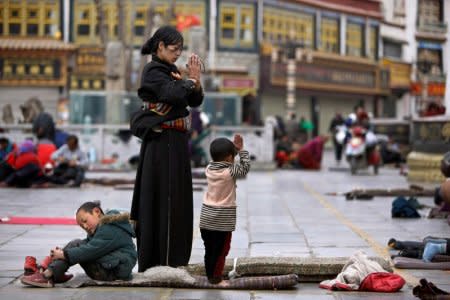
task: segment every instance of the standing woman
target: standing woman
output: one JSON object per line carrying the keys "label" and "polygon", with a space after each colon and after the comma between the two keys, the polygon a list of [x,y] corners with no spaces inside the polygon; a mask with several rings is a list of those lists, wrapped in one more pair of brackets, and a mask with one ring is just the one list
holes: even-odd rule
{"label": "standing woman", "polygon": [[131,209],[131,220],[135,221],[137,240],[139,273],[153,266],[166,265],[173,267],[187,265],[190,258],[193,234],[193,203],[192,180],[188,143],[191,120],[187,106],[194,107],[201,105],[204,95],[200,82],[201,62],[198,56],[193,53],[188,60],[188,77],[182,80],[180,72],[174,64],[181,54],[183,46],[183,36],[171,26],[165,26],[158,29],[154,34],[143,46],[141,50],[142,55],[152,54],[152,61],[144,67],[138,95],[143,101],[143,109],[149,112],[148,118],[152,118],[150,133],[143,138]]}

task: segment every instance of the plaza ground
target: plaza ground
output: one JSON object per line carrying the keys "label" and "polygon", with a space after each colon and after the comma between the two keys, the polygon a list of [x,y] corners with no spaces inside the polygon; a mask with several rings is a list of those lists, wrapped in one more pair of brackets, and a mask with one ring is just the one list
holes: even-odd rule
{"label": "plaza ground", "polygon": [[[246,179],[238,181],[237,195],[239,208],[237,229],[233,234],[230,258],[248,256],[344,257],[348,257],[360,249],[372,256],[387,256],[386,244],[389,238],[419,241],[426,235],[443,236],[449,237],[450,227],[441,219],[392,219],[390,214],[392,197],[376,197],[372,200],[346,200],[344,196],[328,196],[328,192],[346,192],[354,188],[405,188],[409,184],[404,177],[399,175],[399,169],[382,168],[377,176],[370,172],[362,172],[352,177],[343,162],[341,170],[333,171],[328,170],[334,165],[331,152],[326,152],[323,168],[320,172],[298,170],[251,171]],[[23,271],[24,256],[31,255],[42,258],[48,254],[50,248],[64,245],[69,239],[85,237],[79,226],[39,225],[0,225],[0,299],[223,299],[414,299],[411,290],[420,278],[426,278],[445,290],[450,291],[450,272],[430,270],[396,270],[408,283],[399,294],[382,294],[347,292],[332,292],[318,288],[318,283],[299,283],[295,289],[284,291],[247,291],[150,288],[87,288],[71,289],[65,288],[43,289],[25,287],[17,280]],[[39,189],[0,189],[0,215],[64,217],[71,217],[82,202],[101,199],[103,208],[115,208],[129,210],[132,196],[132,190],[116,190],[111,187],[86,184],[79,189],[67,188]],[[203,258],[203,247],[198,228],[198,221],[203,191],[194,191],[195,218],[194,223],[194,238],[191,263],[201,262]],[[87,177],[134,178],[134,172],[119,173],[88,173]],[[433,206],[433,199],[429,197],[419,197],[419,202]],[[81,268],[75,267],[69,270],[73,273],[82,272]]]}

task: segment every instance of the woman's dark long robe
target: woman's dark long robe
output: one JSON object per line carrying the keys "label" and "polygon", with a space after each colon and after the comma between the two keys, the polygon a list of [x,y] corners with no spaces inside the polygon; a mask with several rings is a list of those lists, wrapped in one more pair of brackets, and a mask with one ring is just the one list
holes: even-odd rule
{"label": "woman's dark long robe", "polygon": [[[191,252],[193,233],[193,206],[192,179],[188,146],[188,133],[171,129],[165,129],[160,133],[142,141],[139,164],[137,172],[131,210],[131,219],[137,222],[136,230],[138,253],[138,271],[142,272],[153,266],[162,265],[168,265],[174,267],[188,264]],[[138,94],[144,101],[155,103],[160,102],[173,105],[173,109],[184,109],[188,106],[195,107],[200,105],[203,100],[203,92],[195,90],[192,81],[184,80],[175,80],[171,77],[170,72],[178,72],[175,66],[160,61],[156,56],[144,69],[141,84]]]}

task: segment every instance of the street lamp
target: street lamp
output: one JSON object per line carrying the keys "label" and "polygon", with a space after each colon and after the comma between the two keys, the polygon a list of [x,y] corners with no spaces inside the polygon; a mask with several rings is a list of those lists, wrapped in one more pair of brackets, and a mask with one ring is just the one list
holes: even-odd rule
{"label": "street lamp", "polygon": [[289,39],[286,44],[285,48],[286,66],[286,106],[287,118],[289,119],[295,111],[296,97],[296,45]]}

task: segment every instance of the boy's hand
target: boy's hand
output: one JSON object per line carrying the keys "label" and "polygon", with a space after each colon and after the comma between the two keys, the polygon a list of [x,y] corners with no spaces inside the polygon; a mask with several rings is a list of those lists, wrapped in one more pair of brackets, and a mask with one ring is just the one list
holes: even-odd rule
{"label": "boy's hand", "polygon": [[234,139],[234,144],[237,150],[237,151],[241,151],[243,148],[243,139],[241,135],[237,134],[235,134]]}

